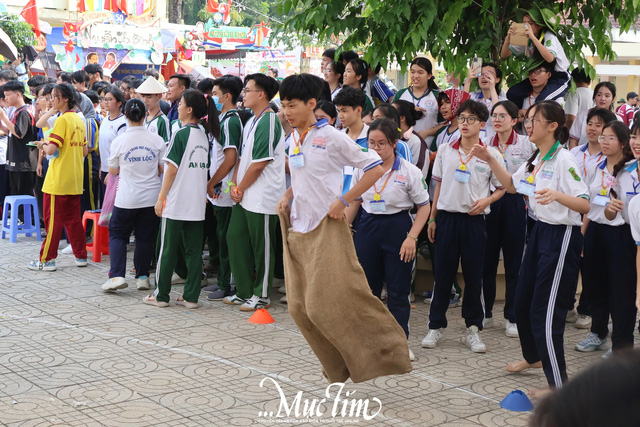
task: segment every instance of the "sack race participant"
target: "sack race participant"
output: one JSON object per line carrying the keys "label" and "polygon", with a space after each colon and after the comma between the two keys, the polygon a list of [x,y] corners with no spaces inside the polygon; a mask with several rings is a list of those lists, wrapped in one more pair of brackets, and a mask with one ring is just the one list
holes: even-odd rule
{"label": "sack race participant", "polygon": [[[362,268],[359,264],[349,228],[344,218],[345,208],[381,177],[384,172],[381,159],[377,154],[361,148],[346,135],[327,125],[326,121],[317,121],[313,113],[322,85],[321,79],[307,74],[287,77],[282,83],[280,93],[285,116],[294,129],[293,142],[289,156],[292,184],[280,201],[277,208],[283,231],[285,279],[290,314],[321,363],[325,377],[332,382],[343,382],[350,378],[355,382],[362,382],[382,375],[401,374],[412,371],[405,333],[380,300],[372,294]],[[365,170],[360,179],[342,198],[343,167],[348,166]],[[358,305],[357,310],[352,309],[354,300]]]}

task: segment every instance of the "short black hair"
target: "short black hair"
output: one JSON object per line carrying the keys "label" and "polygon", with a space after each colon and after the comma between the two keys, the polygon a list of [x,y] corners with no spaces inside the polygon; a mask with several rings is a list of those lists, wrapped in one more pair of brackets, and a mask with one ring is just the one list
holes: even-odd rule
{"label": "short black hair", "polygon": [[64,83],[72,83],[71,74],[67,72],[61,72],[58,76],[59,79]]}
{"label": "short black hair", "polygon": [[284,79],[280,87],[280,99],[283,100],[291,101],[295,99],[300,100],[306,103],[311,99],[321,100],[323,85],[323,81],[319,77],[306,73],[288,76]]}
{"label": "short black hair", "polygon": [[127,84],[129,86],[131,81],[135,80],[137,78],[133,75],[128,75],[123,78],[122,77],[122,82]]}
{"label": "short black hair", "polygon": [[101,80],[104,76],[103,71],[103,67],[98,64],[89,64],[84,67],[84,71],[88,74],[92,74],[99,73]]}
{"label": "short black hair", "polygon": [[324,100],[320,100],[316,105],[314,111],[321,110],[334,119],[337,117],[337,112],[335,107],[333,103]]}
{"label": "short black hair", "polygon": [[157,80],[159,77],[159,72],[157,69],[153,68],[148,68],[143,72],[143,76],[149,76],[153,77]]}
{"label": "short black hair", "polygon": [[468,112],[471,114],[476,116],[479,120],[486,123],[489,117],[489,113],[488,109],[485,104],[471,99],[467,99],[466,101],[462,102],[457,112],[458,116],[464,112]]}
{"label": "short black hair", "polygon": [[99,93],[102,89],[107,88],[111,85],[107,82],[103,81],[98,81],[92,84],[91,90],[95,91]]}
{"label": "short black hair", "polygon": [[276,76],[274,77],[278,77],[279,74],[277,69],[275,68],[269,68],[269,72],[270,71]]}
{"label": "short black hair", "polygon": [[197,83],[196,88],[198,90],[202,92],[203,93],[209,93],[212,91],[214,84],[214,79],[210,78],[206,78]]}
{"label": "short black hair", "polygon": [[192,80],[190,76],[186,74],[173,74],[168,80],[175,79],[173,78],[178,79],[180,85],[181,85],[186,89],[187,89],[191,88],[191,84]]}
{"label": "short black hair", "polygon": [[0,71],[0,80],[10,81],[18,79],[18,75],[15,71],[11,69],[6,69],[8,70],[4,70]]}
{"label": "short black hair", "polygon": [[42,95],[45,96],[51,94],[56,85],[54,84],[56,83],[46,83],[46,84],[39,86],[36,91],[36,95],[38,95],[42,90]]}
{"label": "short black hair", "polygon": [[253,80],[255,85],[259,88],[264,91],[269,101],[278,93],[279,87],[278,82],[274,79],[263,74],[259,73],[254,73],[246,76],[244,80],[245,87],[249,81]]}
{"label": "short black hair", "polygon": [[137,89],[143,82],[143,80],[136,78],[132,80],[131,80],[128,85],[129,85],[129,88]]}
{"label": "short black hair", "polygon": [[602,121],[604,125],[612,121],[616,121],[617,117],[615,113],[608,109],[600,108],[593,108],[588,111],[586,122],[588,123],[592,118],[598,116]]}
{"label": "short black hair", "polygon": [[355,52],[352,50],[348,50],[350,51],[344,51],[339,55],[338,60],[338,61],[347,62],[347,63],[351,61],[351,60],[358,59],[359,55]]}
{"label": "short black hair", "polygon": [[3,87],[4,91],[8,91],[17,92],[21,94],[23,94],[25,90],[25,88],[23,83],[17,80],[11,80],[6,83]]}
{"label": "short black hair", "polygon": [[590,84],[592,79],[588,76],[583,68],[576,68],[571,71],[571,76],[575,83],[583,83]]}
{"label": "short black hair", "polygon": [[213,86],[217,86],[223,93],[227,94],[227,93],[231,94],[231,99],[233,103],[237,103],[239,97],[242,91],[243,86],[243,82],[239,77],[230,75],[226,75],[217,79],[213,82]]}
{"label": "short black hair", "polygon": [[37,87],[47,83],[48,81],[47,77],[46,77],[42,75],[36,75],[32,77],[27,81],[27,85],[30,87]]}
{"label": "short black hair", "polygon": [[354,88],[350,87],[344,87],[335,97],[333,102],[336,107],[345,106],[349,106],[354,108],[359,107],[364,109],[366,100],[366,94],[362,90],[358,90]]}
{"label": "short black hair", "polygon": [[85,94],[90,100],[93,104],[95,104],[99,103],[99,96],[97,92],[93,90],[88,90],[83,93]]}
{"label": "short black hair", "polygon": [[85,83],[85,85],[87,85],[89,81],[89,77],[87,73],[83,70],[79,70],[72,73],[71,76],[72,82],[77,83]]}
{"label": "short black hair", "polygon": [[336,48],[330,48],[328,49],[326,49],[322,54],[323,58],[324,57],[330,58],[333,61],[335,57]]}

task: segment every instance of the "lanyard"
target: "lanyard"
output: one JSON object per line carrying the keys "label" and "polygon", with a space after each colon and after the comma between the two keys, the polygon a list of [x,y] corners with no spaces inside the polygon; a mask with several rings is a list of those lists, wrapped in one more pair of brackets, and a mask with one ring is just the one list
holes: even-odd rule
{"label": "lanyard", "polygon": [[[475,155],[470,155],[470,157],[465,161],[462,160],[462,157],[460,153],[460,149],[458,149],[457,153],[458,153],[461,164],[459,167],[459,170],[464,171],[466,170],[466,165],[474,156]],[[461,146],[461,143],[460,144]]]}
{"label": "lanyard", "polygon": [[150,120],[146,121],[146,124],[149,124],[150,123],[156,118],[160,115],[162,114],[162,110],[159,110]]}
{"label": "lanyard", "polygon": [[504,145],[504,147],[502,150],[500,147],[499,137],[497,133],[494,137],[493,144],[493,145],[497,147],[501,155],[505,152],[508,147],[508,146],[513,144],[516,137],[516,133],[513,129],[510,137]]}
{"label": "lanyard", "polygon": [[270,106],[268,106],[255,118],[249,131],[249,136],[257,123],[259,119],[261,119],[264,113],[269,109],[270,109]]}
{"label": "lanyard", "polygon": [[379,201],[381,198],[380,194],[385,188],[390,178],[393,173],[393,169],[392,168],[389,172],[389,174],[384,184],[380,190],[381,191],[378,191],[374,182],[374,186],[373,184],[375,194],[373,198],[375,202],[376,201]]}
{"label": "lanyard", "polygon": [[292,154],[296,155],[300,153],[300,144],[302,144],[307,133],[311,130],[316,127],[316,123],[302,133],[299,140],[296,140],[295,135],[296,134],[292,133],[292,137],[294,141],[295,145],[295,147]]}
{"label": "lanyard", "polygon": [[[546,161],[542,160],[533,171],[532,175],[527,178],[527,182],[532,183],[533,183],[537,174],[543,165]],[[561,145],[555,152],[551,154],[550,158],[552,158],[556,153],[562,149]]]}
{"label": "lanyard", "polygon": [[[587,157],[586,152],[583,152],[583,167],[584,175],[583,175],[586,179],[587,174],[586,161]],[[600,155],[596,161],[596,163],[599,163],[603,155],[601,152]],[[588,151],[588,148],[587,149]]]}
{"label": "lanyard", "polygon": [[428,92],[429,90],[428,86],[423,93],[417,100],[415,97],[413,92],[413,88],[412,86],[409,90],[410,93],[412,97],[414,105],[417,107],[420,107],[420,103],[421,101]]}

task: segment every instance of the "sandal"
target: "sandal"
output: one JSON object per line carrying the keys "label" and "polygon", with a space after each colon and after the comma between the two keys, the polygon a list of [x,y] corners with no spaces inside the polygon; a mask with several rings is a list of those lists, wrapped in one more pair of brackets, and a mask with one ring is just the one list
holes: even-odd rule
{"label": "sandal", "polygon": [[145,304],[163,308],[170,306],[168,302],[161,301],[157,301],[153,295],[147,295],[142,300]]}
{"label": "sandal", "polygon": [[185,300],[180,297],[176,300],[176,304],[179,305],[183,306],[190,309],[195,309],[199,307],[199,304],[197,303],[190,302]]}

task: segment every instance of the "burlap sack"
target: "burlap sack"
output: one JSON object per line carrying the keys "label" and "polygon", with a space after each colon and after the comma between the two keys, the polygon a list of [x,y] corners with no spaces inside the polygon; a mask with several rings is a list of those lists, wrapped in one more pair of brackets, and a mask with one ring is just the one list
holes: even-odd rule
{"label": "burlap sack", "polygon": [[290,221],[287,213],[279,212],[283,235],[285,279],[289,312],[321,363],[325,375],[330,382],[345,382],[349,377],[355,383],[387,375],[408,373],[412,370],[405,333],[381,301],[372,294],[363,270],[358,261],[351,233],[346,221],[338,221],[325,217],[317,228],[308,233],[290,232]]}

